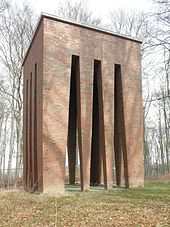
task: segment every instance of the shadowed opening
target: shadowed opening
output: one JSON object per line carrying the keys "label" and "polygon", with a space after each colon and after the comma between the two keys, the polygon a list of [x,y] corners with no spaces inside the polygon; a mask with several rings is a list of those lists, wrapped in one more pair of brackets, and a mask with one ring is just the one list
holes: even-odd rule
{"label": "shadowed opening", "polygon": [[122,186],[123,180],[126,187],[128,187],[129,186],[128,181],[128,177],[127,158],[126,139],[125,134],[124,112],[123,98],[122,81],[121,69],[121,65],[117,64],[115,64],[115,73],[114,77],[115,85],[114,90],[115,88],[114,105],[114,133],[114,145],[115,157],[116,177],[116,182],[117,186]]}
{"label": "shadowed opening", "polygon": [[28,132],[29,134],[28,129],[28,116],[29,118],[28,113],[28,101],[29,103],[28,98],[28,78],[26,81],[26,111],[25,109],[26,115],[26,123],[25,121],[26,127],[26,133],[25,137],[26,143],[25,141],[26,145],[25,158],[26,162],[25,171],[25,177],[26,175],[25,183],[26,189],[28,185],[28,160],[29,162],[28,157]]}
{"label": "shadowed opening", "polygon": [[102,179],[102,153],[101,151],[103,140],[101,140],[101,136],[100,131],[102,122],[101,115],[101,109],[100,102],[101,104],[102,95],[100,89],[101,69],[101,61],[97,60],[94,60],[94,70],[93,89],[93,104],[92,123],[92,135],[91,154],[91,159],[90,178],[90,184],[94,186],[96,186],[101,183]]}
{"label": "shadowed opening", "polygon": [[77,183],[78,185],[80,182],[80,163],[79,158],[78,137],[78,106],[77,108],[78,102],[78,94],[77,89],[78,91],[77,83],[78,85],[79,67],[79,56],[72,55],[71,73],[70,88],[69,112],[68,131],[67,147],[68,157],[68,164],[66,159],[66,183],[73,185]]}
{"label": "shadowed opening", "polygon": [[32,170],[33,170],[32,166],[33,168],[32,163],[32,72],[30,75],[30,82],[29,86],[30,84],[29,91],[29,170],[28,168],[29,174],[29,178],[28,185],[29,183],[29,188],[32,188],[33,184],[33,174]]}
{"label": "shadowed opening", "polygon": [[33,73],[35,73],[34,77],[35,75],[34,82],[34,150],[33,155],[34,171],[34,182],[33,189],[37,190],[38,188],[38,171],[37,154],[37,62],[35,65],[35,72]]}

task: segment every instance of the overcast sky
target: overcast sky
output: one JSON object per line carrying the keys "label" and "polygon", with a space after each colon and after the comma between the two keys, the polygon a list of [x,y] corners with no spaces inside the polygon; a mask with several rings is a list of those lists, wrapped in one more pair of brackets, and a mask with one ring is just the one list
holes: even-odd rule
{"label": "overcast sky", "polygon": [[[89,0],[89,9],[95,14],[93,15],[100,16],[106,23],[108,16],[109,12],[113,9],[124,8],[128,10],[136,10],[149,11],[151,7],[151,4],[152,0]],[[35,9],[38,14],[39,14],[42,12],[50,13],[53,14],[58,5],[59,1],[60,0],[27,0],[27,2],[31,2],[32,5]],[[16,3],[21,4],[25,1],[23,0],[10,0],[13,2],[18,2]],[[76,0],[71,0],[74,1]]]}

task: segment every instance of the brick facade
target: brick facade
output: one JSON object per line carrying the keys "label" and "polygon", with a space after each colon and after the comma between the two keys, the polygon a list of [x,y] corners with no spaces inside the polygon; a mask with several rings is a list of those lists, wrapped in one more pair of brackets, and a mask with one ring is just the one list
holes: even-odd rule
{"label": "brick facade", "polygon": [[94,185],[100,183],[103,177],[105,189],[111,189],[113,186],[113,163],[115,163],[116,169],[116,179],[117,185],[121,185],[122,181],[125,181],[125,187],[134,187],[143,186],[144,182],[143,163],[143,131],[142,100],[140,58],[140,41],[108,32],[43,14],[39,22],[38,26],[23,63],[24,69],[24,178],[25,188],[30,189],[37,189],[44,192],[64,192],[66,147],[68,151],[69,175],[71,184],[75,183],[76,148],[79,152],[80,160],[81,189],[84,191],[90,189],[90,183]]}

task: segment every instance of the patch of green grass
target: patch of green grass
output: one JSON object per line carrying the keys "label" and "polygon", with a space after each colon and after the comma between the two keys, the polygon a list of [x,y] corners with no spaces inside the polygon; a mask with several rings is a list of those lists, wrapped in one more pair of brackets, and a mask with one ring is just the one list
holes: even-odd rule
{"label": "patch of green grass", "polygon": [[112,190],[106,191],[91,191],[83,193],[78,192],[70,193],[69,196],[55,197],[44,195],[38,195],[30,194],[24,191],[10,191],[0,192],[0,226],[55,226],[60,227],[88,226],[86,227],[95,226],[153,226],[170,226],[170,183],[150,182],[145,184],[145,188]]}
{"label": "patch of green grass", "polygon": [[165,189],[163,188],[167,189],[165,190],[170,189],[170,183],[166,182],[145,182],[145,186],[144,189],[152,189],[150,188],[159,189]]}

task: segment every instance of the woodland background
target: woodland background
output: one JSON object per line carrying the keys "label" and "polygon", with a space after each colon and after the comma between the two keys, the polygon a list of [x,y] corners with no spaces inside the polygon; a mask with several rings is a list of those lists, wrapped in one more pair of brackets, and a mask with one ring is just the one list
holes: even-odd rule
{"label": "woodland background", "polygon": [[[142,74],[144,122],[144,152],[145,178],[157,178],[170,172],[170,0],[152,0],[153,5],[152,12],[146,12],[126,11],[125,9],[111,10],[109,16],[109,22],[105,25],[101,18],[95,16],[88,6],[88,1],[82,0],[74,2],[66,0],[60,2],[59,6],[55,11],[56,15],[69,19],[103,28],[126,35],[139,38],[143,41],[141,50],[142,66]],[[0,0],[0,187],[18,186],[22,177],[23,155],[22,133],[23,123],[22,119],[23,109],[23,99],[22,101],[23,85],[22,60],[33,35],[38,18],[32,6],[27,2],[21,8],[7,0]]]}

